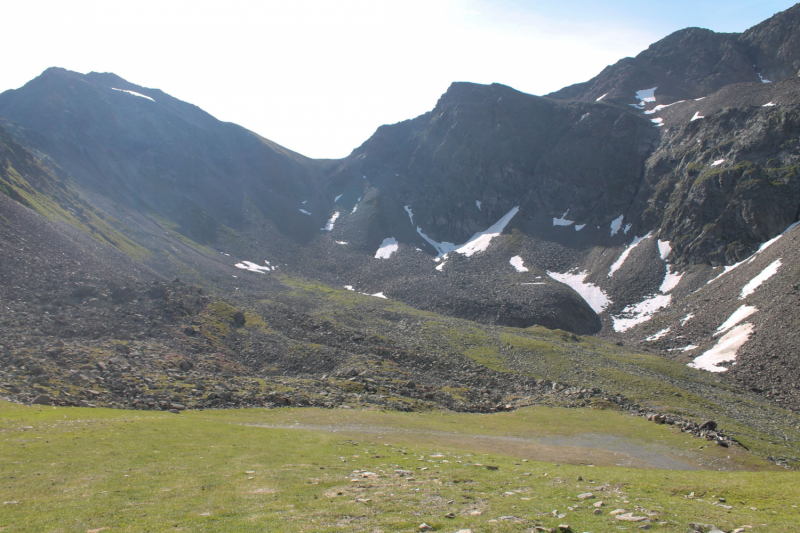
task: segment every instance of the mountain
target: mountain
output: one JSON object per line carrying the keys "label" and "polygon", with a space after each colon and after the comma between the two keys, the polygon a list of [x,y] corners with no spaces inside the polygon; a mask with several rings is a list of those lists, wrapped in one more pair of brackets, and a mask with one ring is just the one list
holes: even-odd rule
{"label": "mountain", "polygon": [[[0,184],[6,271],[3,290],[19,307],[8,324],[7,361],[30,362],[27,343],[35,331],[39,348],[59,337],[74,338],[68,366],[88,353],[152,354],[114,363],[118,376],[141,375],[97,397],[123,405],[169,406],[169,397],[141,405],[139,379],[155,380],[160,359],[208,384],[191,398],[174,395],[197,406],[227,405],[209,383],[223,392],[241,377],[239,405],[296,404],[333,405],[345,398],[402,409],[434,405],[487,412],[552,395],[570,405],[573,387],[628,409],[635,404],[678,406],[663,384],[710,399],[726,395],[720,413],[774,435],[786,430],[777,413],[800,409],[797,381],[800,211],[800,92],[798,40],[798,5],[738,35],[693,28],[674,33],[635,57],[623,59],[591,80],[540,98],[500,84],[453,83],[429,113],[379,129],[345,159],[314,161],[155,89],[141,87],[110,73],[79,74],[54,67],[19,89],[0,94]],[[267,393],[255,378],[291,381],[291,394]],[[73,378],[51,365],[54,383]],[[27,316],[57,315],[33,326]],[[633,385],[648,375],[649,391]]]}
{"label": "mountain", "polygon": [[625,58],[608,67],[591,80],[564,88],[548,95],[552,98],[589,101],[602,100],[623,104],[638,103],[635,95],[637,91],[653,87],[659,87],[660,102],[667,104],[692,98],[701,98],[732,84],[764,81],[765,83],[797,77],[800,73],[800,50],[798,34],[800,27],[800,6],[796,5],[741,33],[717,33],[703,28],[689,28],[680,30],[653,44],[634,58]]}

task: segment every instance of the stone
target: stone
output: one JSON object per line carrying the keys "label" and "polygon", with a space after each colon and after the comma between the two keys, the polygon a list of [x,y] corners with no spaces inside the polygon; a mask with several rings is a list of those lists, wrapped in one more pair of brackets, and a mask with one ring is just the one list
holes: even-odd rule
{"label": "stone", "polygon": [[243,312],[239,311],[238,311],[234,314],[233,318],[233,322],[235,326],[239,327],[244,326],[246,322],[246,318]]}
{"label": "stone", "polygon": [[644,524],[638,527],[640,528],[638,529],[643,530],[647,530],[651,529],[651,525],[649,524]]}
{"label": "stone", "polygon": [[558,526],[558,530],[565,533],[568,533],[572,531],[570,526],[566,524],[559,524]]}
{"label": "stone", "polygon": [[34,398],[34,399],[31,403],[35,405],[46,405],[50,406],[53,403],[51,398],[45,394],[41,394]]}
{"label": "stone", "polygon": [[456,517],[457,516],[453,513],[452,512],[445,514],[444,517],[447,518],[452,519]]}
{"label": "stone", "polygon": [[596,502],[592,505],[596,508],[600,508],[604,506],[605,505],[603,501],[599,501],[597,502]]}
{"label": "stone", "polygon": [[491,470],[495,471],[499,469],[499,466],[487,465],[486,468],[487,470]]}
{"label": "stone", "polygon": [[432,527],[426,523],[423,522],[423,523],[418,526],[418,529],[421,531],[428,531],[432,529]]}
{"label": "stone", "polygon": [[630,522],[642,522],[648,519],[646,517],[634,516],[632,512],[627,512],[629,513],[618,514],[614,517],[616,520]]}
{"label": "stone", "polygon": [[593,512],[594,515],[598,515],[602,514],[602,513],[601,509],[597,508],[598,509],[594,509]]}
{"label": "stone", "polygon": [[595,498],[595,495],[593,493],[589,492],[587,493],[583,493],[578,495],[577,498],[581,500],[591,499]]}

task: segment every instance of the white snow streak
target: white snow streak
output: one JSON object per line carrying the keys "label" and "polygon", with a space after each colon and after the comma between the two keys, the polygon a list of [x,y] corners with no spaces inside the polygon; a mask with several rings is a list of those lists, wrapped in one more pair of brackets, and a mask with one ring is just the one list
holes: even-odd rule
{"label": "white snow streak", "polygon": [[575,222],[573,221],[565,218],[569,211],[568,209],[567,211],[562,214],[560,218],[553,218],[553,226],[567,226],[571,225]]}
{"label": "white snow streak", "polygon": [[112,87],[112,90],[118,91],[130,94],[136,96],[144,98],[154,102],[156,101],[154,99],[150,97],[137,92],[115,88]]}
{"label": "white snow streak", "polygon": [[667,293],[674,289],[679,283],[684,273],[679,274],[677,273],[672,273],[670,265],[667,265],[667,271],[663,282],[659,290],[663,293]]}
{"label": "white snow streak", "polygon": [[338,211],[333,214],[324,228],[321,228],[321,231],[330,231],[334,228],[334,224],[340,213]]}
{"label": "white snow streak", "polygon": [[646,338],[645,341],[655,341],[662,338],[667,335],[670,331],[670,327],[667,328],[662,330]]}
{"label": "white snow streak", "polygon": [[690,320],[696,316],[692,313],[689,313],[682,319],[680,324],[682,328],[689,320]]}
{"label": "white snow streak", "polygon": [[691,119],[690,122],[696,120],[706,118],[703,116],[699,115],[699,111],[697,111]]}
{"label": "white snow streak", "polygon": [[624,220],[624,215],[620,215],[618,218],[613,220],[610,225],[611,235],[612,236],[613,236],[617,233],[618,233],[622,226],[623,218]]}
{"label": "white snow streak", "polygon": [[430,244],[438,251],[440,257],[452,251],[455,251],[469,257],[475,253],[486,250],[492,239],[500,235],[510,220],[516,215],[519,210],[519,206],[515,206],[499,220],[485,231],[476,233],[464,244],[457,246],[453,243],[445,242],[440,243],[435,241],[422,232],[421,228],[417,226],[417,232]]}
{"label": "white snow streak", "polygon": [[336,196],[334,200],[334,203],[338,202],[338,201],[343,195],[344,194],[339,194],[341,195]]}
{"label": "white snow streak", "polygon": [[480,212],[481,210],[481,201],[477,200],[476,201],[476,205],[479,210]]}
{"label": "white snow streak", "polygon": [[733,329],[721,338],[715,346],[698,357],[691,363],[688,366],[695,368],[717,373],[726,371],[728,369],[717,365],[726,362],[735,361],[738,349],[748,341],[753,331],[754,327],[751,323],[745,323]]}
{"label": "white snow streak", "polygon": [[578,231],[582,230],[586,225],[586,224],[575,225],[575,230]]}
{"label": "white snow streak", "polygon": [[524,264],[523,260],[519,255],[512,257],[508,262],[515,268],[517,272],[528,272],[529,270]]}
{"label": "white snow streak", "polygon": [[627,258],[634,248],[638,246],[642,241],[650,236],[652,232],[648,232],[645,236],[641,237],[635,237],[631,244],[624,250],[615,263],[612,264],[609,271],[608,276],[612,277],[615,272],[621,267]]}
{"label": "white snow streak", "polygon": [[763,283],[776,274],[782,263],[780,258],[765,268],[764,270],[744,286],[739,297],[740,300],[745,298],[754,292]]}
{"label": "white snow streak", "polygon": [[788,233],[800,224],[800,221],[792,224],[780,234],[760,245],[760,246],[756,252],[748,258],[733,265],[729,266],[725,266],[723,272],[706,283],[710,284],[731,271],[735,269],[745,262],[749,263],[754,261],[758,255],[764,251],[770,246],[779,240],[784,235]]}
{"label": "white snow streak", "polygon": [[732,328],[745,319],[754,314],[759,310],[753,306],[747,306],[745,305],[736,310],[717,330],[713,336],[719,335]]}
{"label": "white snow streak", "polygon": [[598,102],[602,100],[605,96],[607,96],[608,93],[606,93],[604,94],[598,98],[597,97],[596,102]]}
{"label": "white snow streak", "polygon": [[305,214],[307,215],[311,215],[311,213],[303,209],[299,209],[300,212]]}
{"label": "white snow streak", "polygon": [[758,73],[758,75],[762,83],[772,83],[771,80],[769,80],[763,77],[761,73]]}
{"label": "white snow streak", "polygon": [[663,118],[659,117],[658,118],[652,119],[651,118],[651,122],[655,124],[657,127],[662,126],[663,126]]}
{"label": "white snow streak", "polygon": [[393,253],[398,250],[399,246],[395,238],[392,237],[384,239],[384,240],[378,250],[376,251],[375,258],[379,258],[386,259],[390,258]]}
{"label": "white snow streak", "polygon": [[234,265],[237,268],[253,272],[260,273],[268,273],[275,269],[274,267],[258,265],[249,261],[243,261]]}
{"label": "white snow streak", "polygon": [[404,206],[404,208],[408,214],[409,217],[412,225],[413,225],[413,214],[409,204],[408,206]]}
{"label": "white snow streak", "polygon": [[726,160],[724,159],[718,159],[720,160],[716,160],[709,166],[713,167],[717,166],[724,162]]}
{"label": "white snow streak", "polygon": [[384,292],[380,292],[372,294],[371,295],[371,296],[380,298],[385,299],[389,299],[382,293]]}
{"label": "white snow streak", "polygon": [[657,242],[660,255],[662,260],[666,260],[669,255],[671,251],[671,245],[670,241],[664,241],[658,240]]}
{"label": "white snow streak", "polygon": [[612,303],[604,292],[600,288],[593,284],[584,281],[588,274],[586,271],[577,273],[559,273],[547,271],[547,274],[554,279],[569,286],[578,293],[597,314],[603,312],[608,305]]}
{"label": "white snow streak", "polygon": [[353,208],[351,212],[351,214],[356,212],[358,205],[362,198],[360,197],[359,197],[356,203],[356,204]]}
{"label": "white snow streak", "polygon": [[657,87],[652,87],[654,88],[636,91],[636,97],[642,102],[655,102],[656,100],[654,93]]}
{"label": "white snow streak", "polygon": [[772,101],[768,103],[763,105],[762,107],[769,107],[777,105]]}
{"label": "white snow streak", "polygon": [[623,332],[639,324],[650,320],[657,311],[670,305],[672,297],[669,295],[658,294],[660,295],[654,295],[636,304],[626,306],[622,311],[621,315],[612,317],[614,330],[617,332]]}

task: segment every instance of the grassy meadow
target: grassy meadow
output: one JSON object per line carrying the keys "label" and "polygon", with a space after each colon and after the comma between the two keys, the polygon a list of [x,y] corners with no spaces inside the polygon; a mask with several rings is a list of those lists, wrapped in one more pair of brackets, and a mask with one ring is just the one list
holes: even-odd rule
{"label": "grassy meadow", "polygon": [[[533,407],[503,414],[405,413],[347,409],[273,409],[188,411],[180,415],[160,412],[26,406],[0,402],[0,530],[5,532],[279,531],[283,532],[384,531],[416,531],[425,522],[435,531],[512,532],[569,525],[577,533],[634,530],[645,524],[658,531],[686,532],[690,523],[713,524],[725,530],[752,525],[751,531],[796,531],[800,520],[800,474],[781,469],[740,449],[725,449],[636,417],[615,412]],[[616,515],[647,519],[639,522],[617,520]],[[595,497],[577,498],[590,491]]]}

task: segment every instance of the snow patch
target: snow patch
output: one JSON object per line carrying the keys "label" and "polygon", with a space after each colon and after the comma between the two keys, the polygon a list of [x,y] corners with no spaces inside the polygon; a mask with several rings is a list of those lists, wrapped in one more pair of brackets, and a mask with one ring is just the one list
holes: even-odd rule
{"label": "snow patch", "polygon": [[666,260],[671,252],[671,245],[670,241],[664,241],[658,240],[657,242],[660,255],[662,260]]}
{"label": "snow patch", "polygon": [[476,205],[479,210],[480,212],[481,210],[481,201],[477,200],[475,201]]}
{"label": "snow patch", "polygon": [[657,126],[663,126],[663,118],[659,117],[657,117],[659,118],[651,119],[652,124],[653,123]]}
{"label": "snow patch", "polygon": [[743,305],[738,309],[719,327],[713,336],[719,335],[732,328],[745,319],[754,314],[759,310],[756,307]]}
{"label": "snow patch", "polygon": [[758,75],[762,83],[772,83],[771,80],[769,80],[763,77],[761,73],[758,73]]}
{"label": "snow patch", "polygon": [[347,245],[349,243],[345,241],[333,241],[337,244],[343,245]]}
{"label": "snow patch", "polygon": [[579,122],[583,120],[589,113],[585,113],[587,114],[583,114],[580,119]]}
{"label": "snow patch", "polygon": [[721,363],[733,361],[735,363],[738,349],[748,341],[753,331],[754,327],[751,323],[745,323],[733,329],[721,338],[715,346],[698,357],[691,363],[687,366],[716,373],[727,371],[727,368],[719,366]]}
{"label": "snow patch", "polygon": [[409,204],[408,206],[404,206],[405,211],[407,212],[409,217],[412,224],[413,226],[413,214]]}
{"label": "snow patch", "polygon": [[300,212],[307,215],[311,215],[311,213],[303,209],[299,209]]}
{"label": "snow patch", "polygon": [[604,94],[598,98],[597,97],[596,102],[598,102],[602,100],[605,96],[607,96],[608,93],[606,93]]}
{"label": "snow patch", "polygon": [[652,87],[654,88],[636,91],[636,97],[642,102],[655,102],[656,100],[654,93],[657,87]]}
{"label": "snow patch", "polygon": [[375,258],[379,258],[386,259],[390,258],[393,253],[399,249],[399,245],[395,238],[391,237],[383,240],[382,244],[376,252]]}
{"label": "snow patch", "polygon": [[457,246],[453,243],[445,242],[440,243],[435,241],[422,232],[421,228],[417,227],[417,232],[430,244],[439,252],[439,258],[452,251],[460,253],[468,257],[476,253],[487,249],[492,239],[500,235],[506,226],[519,210],[519,206],[515,206],[498,221],[483,232],[479,232],[475,234],[464,244]]}
{"label": "snow patch", "polygon": [[344,288],[350,291],[354,291],[354,287],[351,285],[345,285]]}
{"label": "snow patch", "polygon": [[578,231],[582,230],[586,225],[586,224],[575,225],[575,230]]}
{"label": "snow patch", "polygon": [[768,103],[763,105],[762,107],[769,107],[777,105],[772,101]]}
{"label": "snow patch", "polygon": [[724,162],[726,160],[724,159],[718,159],[720,160],[716,160],[709,166],[713,167],[717,166]]}
{"label": "snow patch", "polygon": [[385,299],[389,299],[382,293],[384,292],[380,292],[372,294],[371,295],[371,296],[380,298]]}
{"label": "snow patch", "polygon": [[559,273],[547,271],[547,275],[559,282],[567,285],[580,295],[595,312],[600,315],[611,302],[606,294],[598,287],[591,283],[585,282],[585,278],[588,276],[588,272],[568,273]]}
{"label": "snow patch", "polygon": [[334,203],[337,203],[339,199],[343,196],[343,194],[339,194],[341,195],[336,196],[334,200]]}
{"label": "snow patch", "polygon": [[617,233],[618,233],[622,226],[623,218],[624,220],[624,215],[620,215],[620,216],[612,221],[610,225],[611,235],[612,236],[613,236]]}
{"label": "snow patch", "polygon": [[356,204],[353,208],[351,212],[351,214],[355,213],[362,198],[360,197],[359,197],[356,203]]}
{"label": "snow patch", "polygon": [[714,278],[708,281],[707,284],[710,284],[731,271],[735,269],[744,263],[750,263],[754,261],[758,255],[764,251],[773,244],[800,224],[800,221],[798,221],[789,226],[789,227],[780,234],[760,245],[757,251],[748,258],[733,265],[729,266],[725,266],[723,272]]}
{"label": "snow patch", "polygon": [[623,232],[623,233],[627,235],[628,231],[632,228],[632,224],[627,224],[624,229]]}
{"label": "snow patch", "polygon": [[610,278],[621,267],[627,258],[634,248],[638,246],[642,241],[650,236],[652,232],[648,232],[647,234],[642,237],[634,237],[632,242],[622,253],[615,263],[611,265],[608,275]]}
{"label": "snow patch", "polygon": [[324,228],[321,228],[321,231],[330,231],[334,228],[334,224],[338,217],[339,217],[340,214],[337,210],[331,217]]}
{"label": "snow patch", "polygon": [[619,316],[612,316],[614,330],[617,332],[623,332],[637,325],[645,322],[651,319],[654,314],[658,311],[669,306],[671,303],[672,296],[660,294],[654,295],[636,304],[629,305],[624,308]]}
{"label": "snow patch", "polygon": [[671,272],[671,268],[670,265],[667,265],[667,269],[665,277],[663,282],[659,289],[663,293],[668,293],[676,287],[679,283],[684,273],[679,273],[681,274]]}
{"label": "snow patch", "polygon": [[517,272],[528,272],[529,270],[524,264],[523,259],[519,256],[515,256],[510,259],[509,263],[515,268]]}
{"label": "snow patch", "polygon": [[693,121],[705,118],[704,116],[699,115],[699,111],[696,111],[696,112],[692,118],[691,118],[690,122]]}
{"label": "snow patch", "polygon": [[156,101],[152,98],[143,94],[134,91],[115,88],[112,87],[112,90],[118,91],[130,94],[136,96],[144,98],[154,102]]}
{"label": "snow patch", "polygon": [[682,319],[680,324],[681,326],[682,327],[695,316],[693,313],[689,313]]}
{"label": "snow patch", "polygon": [[264,266],[253,263],[249,261],[243,261],[234,265],[237,268],[253,272],[260,273],[268,273],[275,269],[275,268],[268,265]]}
{"label": "snow patch", "polygon": [[562,214],[560,218],[553,218],[553,226],[567,226],[571,225],[575,222],[573,221],[565,218],[568,213],[569,210],[568,210]]}
{"label": "snow patch", "polygon": [[744,286],[739,297],[740,300],[745,298],[754,292],[762,284],[770,278],[775,275],[782,264],[781,259],[778,259],[765,268],[764,270]]}
{"label": "snow patch", "polygon": [[660,339],[664,337],[669,333],[671,328],[669,327],[667,328],[662,330],[646,338],[645,341],[655,341]]}

